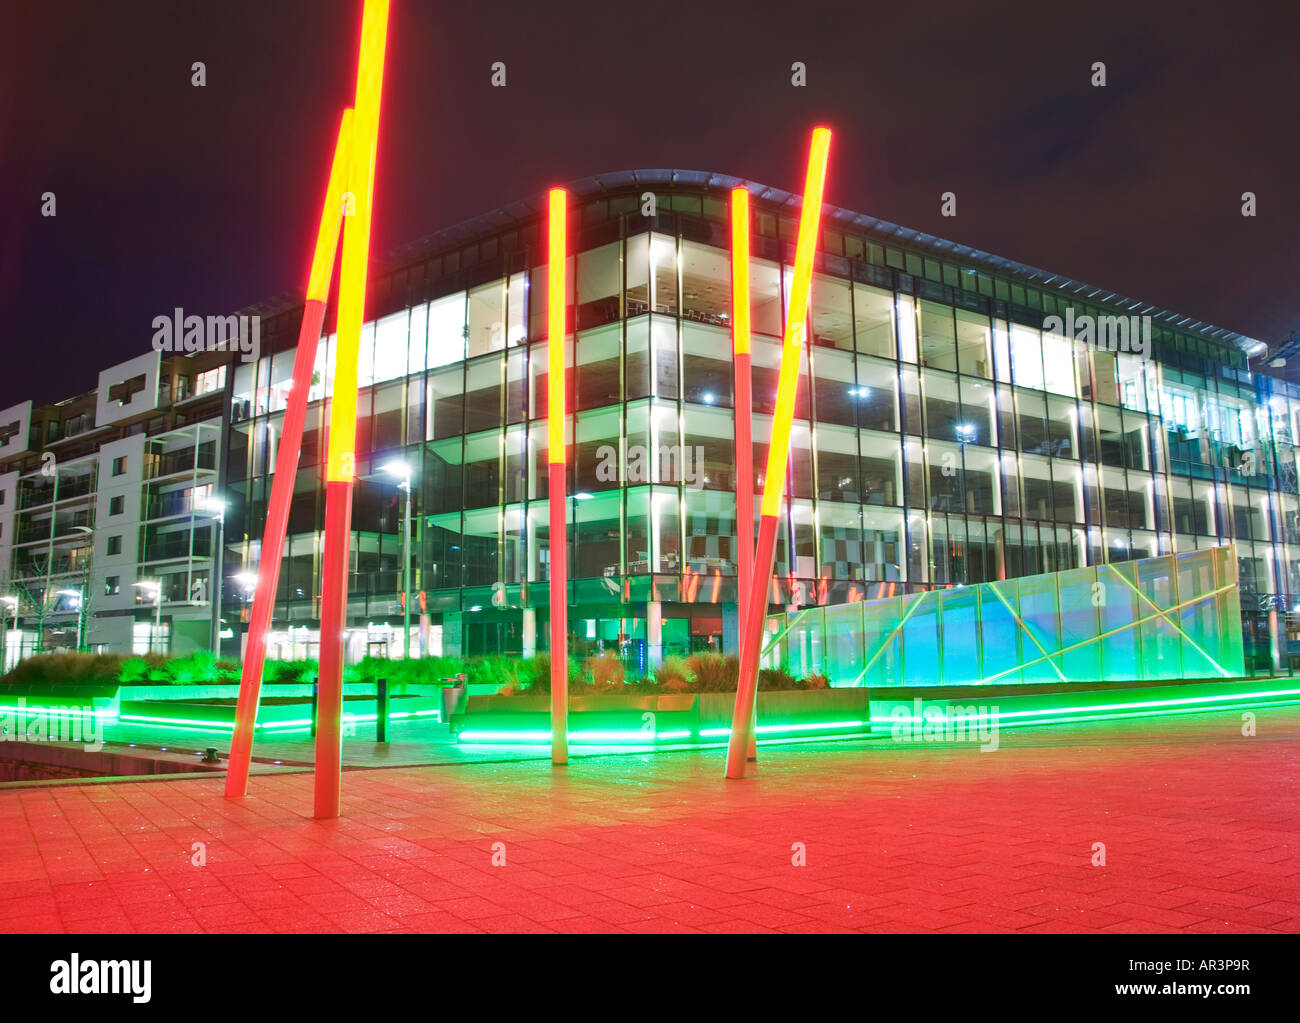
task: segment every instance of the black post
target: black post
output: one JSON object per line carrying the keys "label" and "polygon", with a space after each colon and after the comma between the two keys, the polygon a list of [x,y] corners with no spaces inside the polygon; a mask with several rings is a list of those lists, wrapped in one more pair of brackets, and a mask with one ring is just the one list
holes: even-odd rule
{"label": "black post", "polygon": [[313,738],[317,734],[318,705],[319,685],[319,677],[317,676],[313,684],[312,690],[311,709],[311,718],[310,733]]}
{"label": "black post", "polygon": [[376,737],[377,742],[386,743],[389,713],[389,700],[388,679],[380,678],[377,682],[377,704]]}

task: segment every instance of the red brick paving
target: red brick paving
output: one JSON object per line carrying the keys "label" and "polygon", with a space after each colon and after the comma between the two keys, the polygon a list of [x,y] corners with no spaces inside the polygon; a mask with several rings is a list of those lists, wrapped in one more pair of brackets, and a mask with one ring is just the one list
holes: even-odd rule
{"label": "red brick paving", "polygon": [[[7,932],[593,932],[1021,931],[1188,932],[1300,931],[1300,708],[1260,710],[1257,738],[1240,737],[1240,717],[1229,714],[1004,731],[995,754],[966,747],[872,741],[765,747],[757,774],[743,782],[723,783],[721,751],[583,759],[559,771],[537,762],[348,772],[344,779],[344,818],[331,822],[311,821],[311,774],[255,776],[247,801],[226,802],[220,777],[0,791],[0,931]],[[1107,866],[1092,867],[1093,842],[1105,842]],[[206,867],[190,864],[195,842],[206,843]],[[794,842],[806,845],[807,866],[790,864]],[[506,866],[491,865],[494,842],[505,843]]]}

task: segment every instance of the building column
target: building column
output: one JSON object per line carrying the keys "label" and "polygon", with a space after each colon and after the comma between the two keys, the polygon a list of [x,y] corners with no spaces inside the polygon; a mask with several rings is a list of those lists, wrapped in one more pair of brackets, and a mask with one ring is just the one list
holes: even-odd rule
{"label": "building column", "polygon": [[740,648],[739,639],[740,617],[738,605],[734,603],[726,603],[721,605],[722,615],[722,654],[727,655],[734,655],[738,656]]}
{"label": "building column", "polygon": [[463,612],[444,612],[442,623],[442,655],[449,657],[458,657],[463,655]]}
{"label": "building column", "polygon": [[646,611],[647,650],[649,666],[653,668],[661,666],[663,658],[662,633],[662,603],[658,601],[647,602]]}
{"label": "building column", "polygon": [[1288,644],[1288,639],[1286,633],[1286,614],[1278,609],[1275,602],[1269,613],[1269,624],[1270,656],[1272,671],[1276,674],[1283,674],[1287,671],[1285,651]]}
{"label": "building column", "polygon": [[536,610],[530,607],[522,609],[522,655],[525,659],[534,657],[536,653]]}

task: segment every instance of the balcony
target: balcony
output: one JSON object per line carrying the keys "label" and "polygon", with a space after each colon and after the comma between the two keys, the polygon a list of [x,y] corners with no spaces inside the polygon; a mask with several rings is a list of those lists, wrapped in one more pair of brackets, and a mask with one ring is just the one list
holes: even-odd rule
{"label": "balcony", "polygon": [[151,480],[174,475],[199,471],[216,471],[216,458],[214,446],[208,443],[200,449],[197,455],[197,466],[195,449],[191,449],[161,454],[147,454],[145,464],[145,478]]}
{"label": "balcony", "polygon": [[56,496],[59,502],[89,495],[94,492],[94,479],[90,474],[69,479],[60,480]]}
{"label": "balcony", "polygon": [[150,520],[190,514],[192,512],[205,513],[194,507],[193,490],[189,489],[162,494],[150,494],[146,502],[144,519]]}
{"label": "balcony", "polygon": [[148,541],[143,548],[140,561],[145,562],[172,560],[192,557],[206,559],[211,555],[211,540],[209,534],[196,532],[193,539],[193,548],[191,553],[190,535],[188,532],[171,534]]}
{"label": "balcony", "polygon": [[19,488],[18,509],[22,510],[51,503],[54,499],[54,486],[52,480],[40,480],[28,479],[20,482]]}
{"label": "balcony", "polygon": [[20,523],[16,532],[16,544],[23,544],[41,541],[48,541],[51,535],[49,519],[40,522],[28,523]]}

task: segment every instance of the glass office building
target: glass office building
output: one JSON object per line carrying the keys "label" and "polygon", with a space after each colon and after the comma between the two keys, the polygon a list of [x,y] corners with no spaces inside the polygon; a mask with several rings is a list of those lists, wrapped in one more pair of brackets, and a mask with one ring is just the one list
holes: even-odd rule
{"label": "glass office building", "polygon": [[[1263,343],[1021,264],[844,210],[827,208],[823,221],[771,599],[772,609],[882,598],[1236,544],[1247,670],[1286,664],[1288,595],[1300,591],[1300,517],[1295,460],[1300,391],[1248,369]],[[744,182],[717,174],[650,170],[600,176],[571,186],[569,493],[570,632],[574,651],[616,650],[634,661],[703,649],[736,650],[736,513],[728,190]],[[411,244],[375,268],[363,341],[349,611],[350,653],[400,653],[404,497],[387,465],[398,458],[413,468],[412,611],[427,652],[475,654],[545,649],[549,552],[546,462],[546,293],[543,194]],[[230,502],[224,559],[227,623],[246,616],[251,592],[237,581],[255,567],[302,307],[263,308],[263,359],[232,369],[221,486]],[[272,656],[316,656],[324,495],[321,470],[334,341],[328,336],[320,344],[274,619]],[[753,427],[756,480],[762,485],[799,197],[749,182],[752,195]],[[642,214],[650,192],[656,215]]]}

